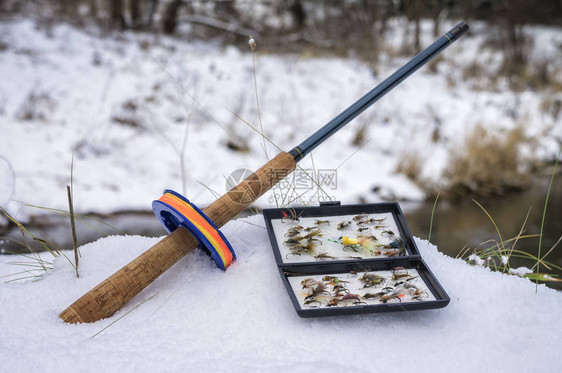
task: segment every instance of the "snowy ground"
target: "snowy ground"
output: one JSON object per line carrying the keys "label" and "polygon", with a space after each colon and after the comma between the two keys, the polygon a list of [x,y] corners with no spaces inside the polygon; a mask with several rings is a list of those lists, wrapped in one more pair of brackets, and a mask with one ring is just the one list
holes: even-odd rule
{"label": "snowy ground", "polygon": [[[232,111],[258,128],[251,53],[234,47],[140,33],[99,36],[100,30],[80,30],[61,23],[47,28],[28,18],[0,23],[0,204],[22,221],[38,210],[22,210],[18,201],[67,210],[65,184],[69,184],[71,163],[74,155],[75,208],[80,212],[148,209],[152,200],[159,197],[164,188],[177,189],[202,206],[216,199],[203,184],[221,194],[225,191],[224,178],[239,167],[254,170],[266,161],[261,137],[233,115]],[[423,68],[302,162],[303,168],[338,169],[337,189],[327,188],[327,194],[346,203],[387,199],[422,200],[425,193],[395,169],[405,151],[421,155],[422,175],[438,182],[451,153],[477,124],[500,131],[525,123],[525,134],[537,140],[533,146],[522,150],[543,159],[555,159],[562,136],[560,121],[540,108],[544,94],[530,91],[515,93],[508,91],[502,81],[488,90],[473,90],[478,77],[463,80],[462,70],[476,59],[489,67],[498,66],[498,53],[481,47],[486,29],[476,23],[467,36],[444,52],[436,74]],[[368,65],[351,58],[314,58],[304,55],[261,55],[259,39],[256,60],[259,92],[264,131],[281,149],[289,150],[395,70],[407,59],[382,56],[376,76]],[[528,29],[536,39],[532,55],[535,60],[561,60],[562,31],[553,27]],[[366,145],[361,148],[350,144],[358,130],[367,122]],[[231,134],[251,150],[247,154],[226,148]],[[213,121],[182,89],[195,97],[218,122]],[[433,41],[429,32],[424,33],[423,46]],[[266,208],[274,204],[265,197],[259,203]],[[271,145],[267,146],[269,158],[277,152]],[[430,140],[438,129],[439,141]],[[558,92],[549,97],[562,100]],[[432,26],[424,23],[426,32]]]}
{"label": "snowy ground", "polygon": [[[73,268],[64,258],[57,258],[52,269],[38,282],[0,284],[0,303],[2,307],[0,350],[1,370],[8,372],[109,371],[288,371],[342,371],[367,372],[387,370],[400,371],[465,372],[529,371],[556,372],[562,363],[559,347],[562,342],[560,310],[562,306],[562,294],[541,285],[535,295],[535,285],[525,279],[491,272],[443,255],[425,241],[416,240],[422,255],[451,298],[450,304],[444,309],[391,314],[380,314],[318,319],[302,319],[297,316],[279,276],[261,216],[230,222],[223,230],[237,252],[238,260],[225,272],[220,271],[201,251],[192,252],[152,284],[112,318],[86,325],[65,325],[56,315],[85,292],[155,243],[157,239],[128,236],[109,237],[82,247],[81,277],[76,279]],[[93,336],[140,303],[155,294],[151,299],[93,338]],[[5,263],[0,263],[0,275],[14,269]]]}

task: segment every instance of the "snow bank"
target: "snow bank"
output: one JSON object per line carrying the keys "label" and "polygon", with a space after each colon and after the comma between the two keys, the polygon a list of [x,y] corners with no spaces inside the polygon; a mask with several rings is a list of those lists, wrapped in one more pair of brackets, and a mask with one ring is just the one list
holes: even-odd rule
{"label": "snow bank", "polygon": [[[77,280],[70,264],[63,258],[56,259],[54,267],[38,282],[0,284],[1,319],[0,359],[3,372],[43,371],[47,372],[70,371],[98,372],[139,371],[337,371],[363,372],[384,370],[449,372],[500,371],[557,371],[562,363],[560,354],[562,294],[541,285],[535,295],[535,285],[526,279],[498,274],[445,256],[425,241],[416,240],[422,255],[451,298],[449,306],[443,309],[391,314],[379,314],[319,319],[302,319],[297,316],[280,279],[261,215],[229,223],[222,229],[235,248],[239,259],[225,272],[221,271],[199,250],[189,254],[145,290],[112,318],[85,325],[65,325],[56,315],[92,287],[155,243],[157,239],[129,236],[108,237],[82,247],[81,277]],[[0,256],[0,275],[19,269],[6,264],[19,258]],[[95,337],[91,337],[153,294],[151,299]]]}

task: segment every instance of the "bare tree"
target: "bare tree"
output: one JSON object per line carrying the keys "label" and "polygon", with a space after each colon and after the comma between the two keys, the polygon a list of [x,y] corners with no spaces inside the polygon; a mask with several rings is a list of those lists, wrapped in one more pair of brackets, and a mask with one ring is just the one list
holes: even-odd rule
{"label": "bare tree", "polygon": [[141,0],[129,0],[130,2],[130,8],[131,22],[133,27],[137,27],[140,25],[141,21]]}
{"label": "bare tree", "polygon": [[90,0],[89,3],[89,11],[90,17],[91,17],[95,20],[99,19],[98,18],[98,11],[97,0]]}
{"label": "bare tree", "polygon": [[144,23],[147,28],[150,28],[152,25],[155,13],[157,12],[158,4],[158,0],[148,0],[148,3],[146,9],[146,18]]}
{"label": "bare tree", "polygon": [[177,27],[177,20],[180,8],[182,4],[182,0],[174,0],[169,3],[166,7],[163,15],[162,26],[165,33],[170,34],[174,33]]}
{"label": "bare tree", "polygon": [[506,28],[508,47],[508,53],[512,56],[510,56],[515,64],[524,64],[526,59],[524,48],[524,37],[522,28],[529,13],[530,9],[530,5],[528,1],[522,0],[511,0],[505,2],[506,8]]}
{"label": "bare tree", "polygon": [[71,0],[58,0],[57,2],[59,6],[59,10],[60,14],[61,14],[68,17],[68,16],[72,17],[73,16],[77,13],[77,5],[75,1]]}
{"label": "bare tree", "polygon": [[[405,13],[408,20],[414,22],[414,32],[412,45],[415,50],[420,50],[420,43],[421,25],[420,23],[422,14],[421,14],[423,7],[423,0],[411,0],[403,3]],[[405,36],[407,39],[407,34]]]}
{"label": "bare tree", "polygon": [[305,27],[306,21],[307,16],[301,0],[294,0],[291,4],[288,9],[292,16],[294,21],[295,27],[297,30],[301,30]]}
{"label": "bare tree", "polygon": [[111,3],[111,18],[114,25],[115,26],[121,28],[121,29],[125,29],[126,25],[125,20],[123,13],[123,1],[121,0],[112,0]]}

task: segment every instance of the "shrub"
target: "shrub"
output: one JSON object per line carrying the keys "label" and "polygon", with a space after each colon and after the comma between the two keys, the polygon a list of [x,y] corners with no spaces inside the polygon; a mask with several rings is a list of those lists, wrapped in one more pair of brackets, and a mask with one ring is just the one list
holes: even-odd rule
{"label": "shrub", "polygon": [[520,126],[503,134],[491,132],[478,124],[470,135],[468,135],[463,146],[451,156],[449,166],[444,173],[449,185],[447,194],[452,198],[459,197],[469,194],[486,196],[503,194],[508,191],[523,189],[529,184],[529,174],[525,166],[528,162],[520,154],[520,146],[529,141]]}

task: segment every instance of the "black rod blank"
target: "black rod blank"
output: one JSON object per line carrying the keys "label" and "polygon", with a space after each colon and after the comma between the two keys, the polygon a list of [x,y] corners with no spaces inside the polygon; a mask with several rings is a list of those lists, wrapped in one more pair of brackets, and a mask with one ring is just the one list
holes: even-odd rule
{"label": "black rod blank", "polygon": [[289,152],[297,162],[303,158],[318,146],[340,129],[412,74],[468,31],[469,27],[466,23],[462,22],[454,27],[449,31],[424,50],[419,53],[403,66],[357,101],[350,106],[308,138]]}

